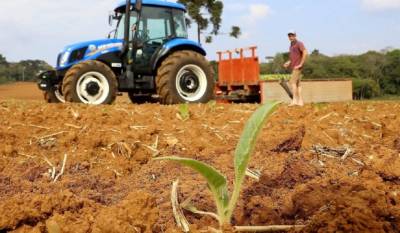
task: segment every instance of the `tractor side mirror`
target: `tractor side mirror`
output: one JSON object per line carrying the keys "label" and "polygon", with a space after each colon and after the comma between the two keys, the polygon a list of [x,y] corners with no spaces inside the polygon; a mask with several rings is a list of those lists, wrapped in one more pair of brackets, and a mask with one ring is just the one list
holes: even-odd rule
{"label": "tractor side mirror", "polygon": [[142,0],[136,0],[135,7],[136,11],[140,12],[142,9]]}
{"label": "tractor side mirror", "polygon": [[120,18],[120,17],[117,13],[113,12],[110,12],[109,15],[108,22],[110,26],[113,26],[114,20],[119,20]]}
{"label": "tractor side mirror", "polygon": [[113,16],[110,12],[108,19],[109,26],[112,26],[113,18]]}

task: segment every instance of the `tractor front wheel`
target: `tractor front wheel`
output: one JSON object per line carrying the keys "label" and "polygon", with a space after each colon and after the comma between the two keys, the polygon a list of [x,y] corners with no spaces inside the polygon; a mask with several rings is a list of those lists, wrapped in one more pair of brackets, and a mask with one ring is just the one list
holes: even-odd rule
{"label": "tractor front wheel", "polygon": [[103,63],[98,61],[86,61],[73,66],[65,75],[62,88],[66,101],[69,102],[81,103],[94,105],[107,104],[111,104],[115,101],[117,94],[118,83],[115,75],[109,67]]}
{"label": "tractor front wheel", "polygon": [[172,54],[164,60],[158,70],[156,81],[157,94],[159,95],[161,104],[197,103],[206,103],[213,99],[215,82],[212,69],[209,63],[204,56],[193,51],[179,51]]}

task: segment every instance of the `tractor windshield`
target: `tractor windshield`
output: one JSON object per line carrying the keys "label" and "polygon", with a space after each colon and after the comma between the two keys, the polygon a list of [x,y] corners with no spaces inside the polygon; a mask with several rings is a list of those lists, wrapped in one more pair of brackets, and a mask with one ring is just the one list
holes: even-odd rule
{"label": "tractor windshield", "polygon": [[[117,28],[115,34],[115,38],[120,39],[124,39],[124,32],[125,18],[125,14],[123,14],[118,17],[119,20],[118,21]],[[137,20],[137,13],[134,11],[131,12],[130,23],[130,28],[132,28],[132,26]]]}
{"label": "tractor windshield", "polygon": [[[174,9],[157,7],[149,6],[144,6],[142,11],[142,15],[139,27],[138,34],[138,39],[144,42],[159,43],[163,43],[164,40],[178,37],[181,38],[187,38],[188,36],[185,19],[185,15],[184,11]],[[122,14],[119,20],[116,32],[115,37],[119,39],[124,39],[124,30],[125,14]],[[137,22],[137,13],[132,10],[130,19],[131,29],[133,24]]]}
{"label": "tractor windshield", "polygon": [[188,37],[188,33],[187,31],[185,13],[182,11],[178,10],[174,10],[172,11],[175,28],[175,31],[176,37],[186,38]]}

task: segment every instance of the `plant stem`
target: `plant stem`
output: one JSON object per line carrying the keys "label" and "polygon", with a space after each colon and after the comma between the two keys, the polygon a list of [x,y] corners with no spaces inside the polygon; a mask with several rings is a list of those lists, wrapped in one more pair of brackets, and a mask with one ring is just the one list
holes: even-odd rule
{"label": "plant stem", "polygon": [[241,179],[236,181],[234,187],[234,188],[231,199],[230,200],[227,212],[225,216],[226,221],[230,222],[231,219],[235,208],[240,195],[241,188],[243,181],[244,178]]}

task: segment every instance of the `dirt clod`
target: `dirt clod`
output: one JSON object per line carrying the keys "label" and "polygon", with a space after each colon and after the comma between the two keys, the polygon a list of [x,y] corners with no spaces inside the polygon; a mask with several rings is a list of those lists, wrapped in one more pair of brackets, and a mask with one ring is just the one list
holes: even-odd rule
{"label": "dirt clod", "polygon": [[399,153],[400,151],[400,138],[396,138],[398,139],[395,139],[394,143],[394,147]]}
{"label": "dirt clod", "polygon": [[292,134],[282,142],[272,151],[276,152],[283,152],[298,151],[301,149],[306,130],[304,125],[297,130],[292,133],[294,134]]}

